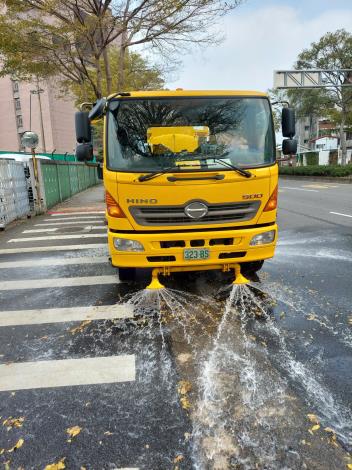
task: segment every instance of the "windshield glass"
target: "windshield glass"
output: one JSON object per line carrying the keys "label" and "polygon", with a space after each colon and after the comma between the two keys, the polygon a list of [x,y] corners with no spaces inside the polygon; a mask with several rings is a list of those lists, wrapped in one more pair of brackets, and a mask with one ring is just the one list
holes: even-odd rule
{"label": "windshield glass", "polygon": [[111,170],[137,172],[152,172],[173,166],[182,171],[227,170],[232,171],[228,164],[243,167],[254,167],[272,164],[274,160],[274,138],[270,107],[267,98],[219,98],[181,97],[183,98],[131,99],[117,100],[110,103],[108,114],[108,134],[107,165]]}

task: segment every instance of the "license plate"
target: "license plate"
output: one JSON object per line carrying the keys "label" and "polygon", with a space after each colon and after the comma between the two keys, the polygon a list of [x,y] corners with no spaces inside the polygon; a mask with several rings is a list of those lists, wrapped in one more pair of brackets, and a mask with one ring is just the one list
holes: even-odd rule
{"label": "license plate", "polygon": [[184,252],[184,259],[187,260],[204,260],[209,258],[210,254],[208,249],[198,248],[196,249],[185,249]]}

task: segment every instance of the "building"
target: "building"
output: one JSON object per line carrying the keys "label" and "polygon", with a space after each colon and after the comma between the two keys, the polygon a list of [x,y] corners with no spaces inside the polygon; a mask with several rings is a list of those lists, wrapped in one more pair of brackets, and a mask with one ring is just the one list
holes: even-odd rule
{"label": "building", "polygon": [[318,124],[319,120],[314,116],[308,116],[304,117],[297,118],[296,127],[296,136],[298,143],[298,152],[302,152],[312,150],[311,139],[318,136]]}
{"label": "building", "polygon": [[0,107],[2,111],[0,115],[0,151],[23,151],[24,149],[21,144],[21,136],[26,130],[31,130],[37,133],[39,137],[39,144],[37,151],[41,153],[45,152],[50,153],[73,153],[76,145],[74,122],[75,105],[73,97],[57,98],[58,91],[54,81],[41,81],[37,83],[19,82],[7,76],[0,79]]}

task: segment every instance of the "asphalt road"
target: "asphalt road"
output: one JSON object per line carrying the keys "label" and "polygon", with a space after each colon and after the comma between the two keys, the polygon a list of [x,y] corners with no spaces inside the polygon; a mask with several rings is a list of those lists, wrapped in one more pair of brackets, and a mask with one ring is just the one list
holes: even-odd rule
{"label": "asphalt road", "polygon": [[267,262],[252,286],[238,290],[222,289],[230,280],[213,273],[175,276],[161,294],[148,294],[138,285],[121,285],[114,269],[108,265],[101,188],[90,190],[55,209],[61,214],[48,214],[14,225],[0,235],[0,465],[10,469],[44,469],[47,465],[62,462],[57,468],[96,470],[125,469],[163,470],[168,469],[344,469],[350,462],[351,441],[352,315],[351,306],[352,190],[351,185],[283,180],[280,186],[280,238],[275,258]]}

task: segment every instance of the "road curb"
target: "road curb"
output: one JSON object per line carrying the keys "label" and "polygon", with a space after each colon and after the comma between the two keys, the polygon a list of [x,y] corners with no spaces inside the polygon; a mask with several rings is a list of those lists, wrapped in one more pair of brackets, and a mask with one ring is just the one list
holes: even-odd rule
{"label": "road curb", "polygon": [[345,184],[352,184],[352,177],[348,176],[349,177],[335,177],[313,176],[290,175],[279,174],[279,177],[283,179],[296,180],[304,181],[305,180],[309,181],[330,182]]}

